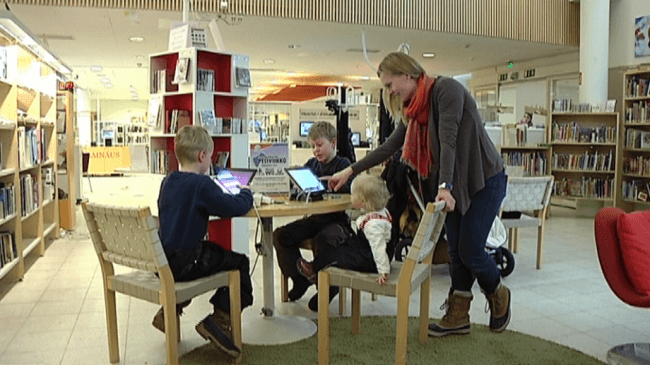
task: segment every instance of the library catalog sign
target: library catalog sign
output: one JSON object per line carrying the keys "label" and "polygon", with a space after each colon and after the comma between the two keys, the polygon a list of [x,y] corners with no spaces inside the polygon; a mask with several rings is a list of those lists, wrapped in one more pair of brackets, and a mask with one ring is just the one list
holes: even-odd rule
{"label": "library catalog sign", "polygon": [[255,192],[272,193],[288,193],[289,189],[289,179],[284,170],[289,164],[289,143],[250,143],[250,150],[249,168],[253,168],[258,170],[252,182],[252,187]]}

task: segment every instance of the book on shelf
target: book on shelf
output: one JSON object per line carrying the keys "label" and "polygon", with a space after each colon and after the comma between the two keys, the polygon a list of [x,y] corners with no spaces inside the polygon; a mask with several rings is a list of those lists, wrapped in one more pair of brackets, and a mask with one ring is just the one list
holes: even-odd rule
{"label": "book on shelf", "polygon": [[623,172],[626,174],[630,174],[650,177],[650,158],[645,158],[642,156],[637,156],[635,157],[629,157],[624,159],[623,164]]}
{"label": "book on shelf", "polygon": [[221,120],[221,118],[216,118],[215,113],[213,109],[207,109],[198,111],[198,115],[201,125],[211,134],[219,134],[223,133],[221,127],[218,122],[218,119]]}
{"label": "book on shelf", "polygon": [[196,90],[199,91],[209,91],[214,92],[215,81],[214,70],[200,69],[200,67],[197,71]]}
{"label": "book on shelf", "polygon": [[245,68],[237,67],[235,72],[236,78],[236,86],[243,87],[251,87],[251,83],[250,72],[248,68]]}
{"label": "book on shelf", "polygon": [[162,107],[162,97],[158,95],[153,95],[149,98],[148,113],[147,117],[148,119],[148,126],[156,128],[160,126],[161,113]]}
{"label": "book on shelf", "polygon": [[627,79],[626,85],[626,97],[630,98],[631,97],[639,97],[646,96],[650,95],[650,79],[643,77],[636,76],[632,76]]}
{"label": "book on shelf", "polygon": [[0,234],[0,268],[5,266],[17,258],[18,258],[18,253],[14,233],[6,231],[2,231]]}
{"label": "book on shelf", "polygon": [[4,80],[8,80],[8,51],[6,47],[0,47],[0,79]]}
{"label": "book on shelf", "polygon": [[650,131],[642,131],[640,137],[640,148],[645,149],[650,149]]}
{"label": "book on shelf", "polygon": [[215,167],[222,168],[226,168],[230,152],[228,151],[218,151],[217,154],[215,161]]}
{"label": "book on shelf", "polygon": [[177,133],[180,128],[187,125],[191,125],[190,110],[183,110],[175,109],[173,110],[168,110],[166,114],[166,119],[164,133],[168,133],[173,134]]}
{"label": "book on shelf", "polygon": [[182,57],[177,60],[176,67],[172,84],[187,83],[188,79],[189,70],[190,62],[190,57]]}

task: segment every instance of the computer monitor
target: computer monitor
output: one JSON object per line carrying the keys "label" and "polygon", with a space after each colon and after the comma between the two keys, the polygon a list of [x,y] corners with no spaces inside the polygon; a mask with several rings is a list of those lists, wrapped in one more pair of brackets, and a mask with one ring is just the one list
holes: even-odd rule
{"label": "computer monitor", "polygon": [[303,121],[301,122],[300,123],[300,135],[301,137],[305,137],[308,136],[309,131],[312,126],[313,126],[314,122],[310,121]]}
{"label": "computer monitor", "polygon": [[113,130],[103,130],[102,133],[102,137],[105,139],[111,139],[115,138],[115,131]]}
{"label": "computer monitor", "polygon": [[351,137],[351,141],[353,146],[357,147],[360,145],[360,141],[361,135],[360,137],[360,132],[353,132]]}

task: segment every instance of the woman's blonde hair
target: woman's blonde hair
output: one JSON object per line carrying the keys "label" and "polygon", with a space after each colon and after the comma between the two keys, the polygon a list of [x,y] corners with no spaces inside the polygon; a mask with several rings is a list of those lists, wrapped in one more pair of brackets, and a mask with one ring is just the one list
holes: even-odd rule
{"label": "woman's blonde hair", "polygon": [[202,151],[207,151],[210,155],[213,151],[214,147],[214,143],[208,132],[204,127],[195,125],[189,125],[181,128],[177,133],[174,139],[174,147],[176,158],[181,165],[191,164],[197,162],[198,153]]}
{"label": "woman's blonde hair", "polygon": [[[386,56],[379,65],[377,73],[379,77],[385,72],[395,76],[407,75],[410,76],[416,80],[421,76],[426,73],[420,64],[414,59],[405,53],[399,52],[393,52]],[[403,100],[397,96],[391,95],[387,88],[383,88],[384,103],[388,111],[395,122],[401,121],[407,125],[408,121],[404,116],[403,111]]]}
{"label": "woman's blonde hair", "polygon": [[354,179],[351,186],[352,200],[364,202],[366,211],[375,211],[385,208],[390,198],[390,194],[387,188],[385,181],[378,176],[367,174],[361,174]]}

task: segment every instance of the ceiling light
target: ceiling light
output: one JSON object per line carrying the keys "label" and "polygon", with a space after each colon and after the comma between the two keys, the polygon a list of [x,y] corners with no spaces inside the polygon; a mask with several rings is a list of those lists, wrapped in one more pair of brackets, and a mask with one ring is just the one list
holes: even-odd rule
{"label": "ceiling light", "polygon": [[430,52],[428,53],[423,53],[422,56],[424,58],[431,58],[435,57],[435,54]]}
{"label": "ceiling light", "polygon": [[134,56],[133,57],[133,58],[138,59],[144,59],[144,56],[140,55],[136,55]]}
{"label": "ceiling light", "polygon": [[137,92],[136,88],[132,85],[131,84],[129,88],[131,92]]}
{"label": "ceiling light", "polygon": [[361,76],[361,78],[359,79],[364,80],[370,80],[370,76]]}
{"label": "ceiling light", "polygon": [[110,79],[108,78],[101,78],[100,81],[101,82],[105,84],[107,84],[111,83]]}
{"label": "ceiling light", "polygon": [[298,85],[294,84],[291,84],[290,87],[292,88],[294,88]]}
{"label": "ceiling light", "polygon": [[102,71],[102,67],[98,65],[91,65],[90,68],[91,71],[96,72],[100,72]]}
{"label": "ceiling light", "polygon": [[288,47],[290,49],[296,49],[300,47],[300,45],[296,44],[289,44]]}
{"label": "ceiling light", "polygon": [[142,42],[144,41],[144,37],[136,36],[132,36],[128,39],[132,42]]}
{"label": "ceiling light", "polygon": [[113,85],[111,83],[107,83],[103,85],[107,88],[113,88]]}
{"label": "ceiling light", "polygon": [[138,101],[139,99],[137,95],[133,96],[132,97],[133,102],[134,101]]}
{"label": "ceiling light", "polygon": [[293,76],[297,75],[297,72],[293,71],[287,71],[287,73],[286,71],[287,75]]}
{"label": "ceiling light", "polygon": [[275,60],[273,59],[265,59],[263,62],[266,64],[271,64],[275,63]]}

